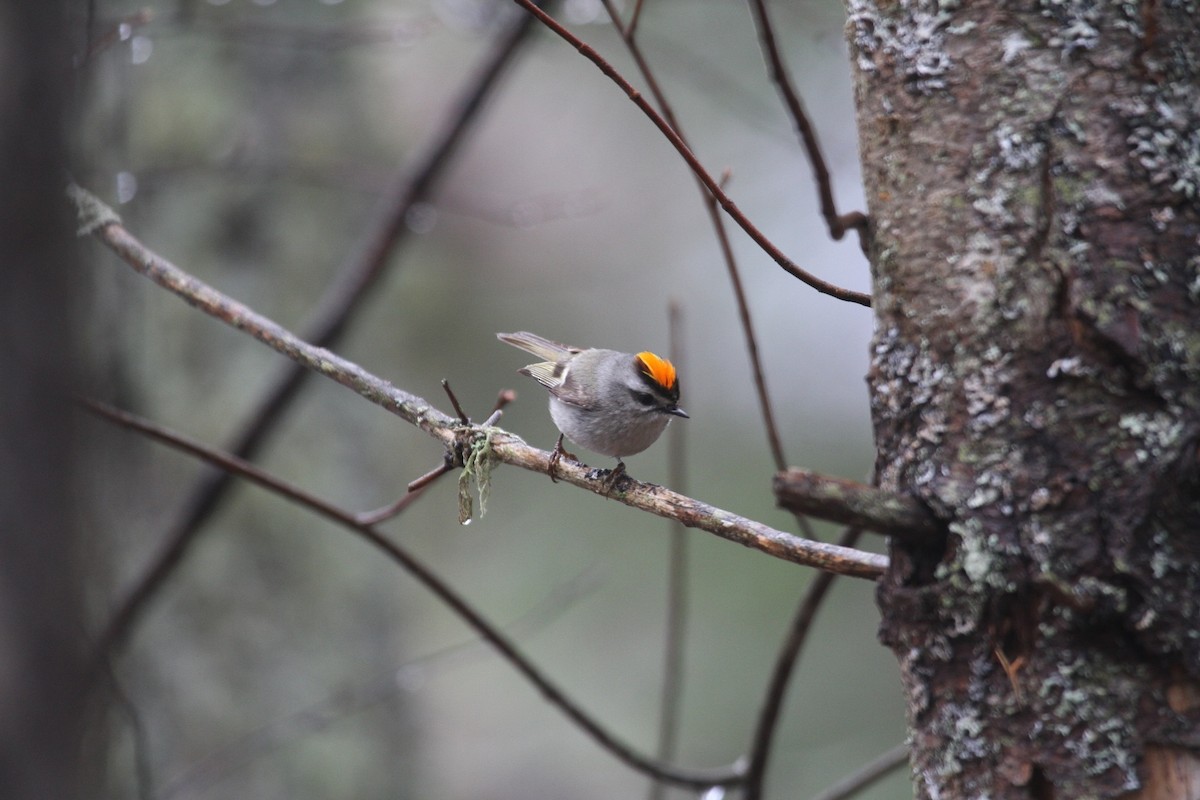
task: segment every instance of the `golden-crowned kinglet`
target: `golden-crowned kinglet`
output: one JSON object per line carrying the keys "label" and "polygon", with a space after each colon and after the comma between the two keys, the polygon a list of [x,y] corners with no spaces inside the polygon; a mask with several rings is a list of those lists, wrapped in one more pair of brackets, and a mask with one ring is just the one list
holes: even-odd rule
{"label": "golden-crowned kinglet", "polygon": [[[535,379],[549,390],[549,412],[560,432],[574,442],[592,451],[619,459],[614,479],[624,471],[623,457],[642,452],[658,439],[673,416],[689,417],[678,405],[680,393],[675,369],[671,362],[650,352],[632,354],[604,349],[582,349],[557,343],[528,332],[497,333],[500,340],[544,360],[517,370]],[[552,457],[551,476],[558,458],[564,454],[561,434]]]}

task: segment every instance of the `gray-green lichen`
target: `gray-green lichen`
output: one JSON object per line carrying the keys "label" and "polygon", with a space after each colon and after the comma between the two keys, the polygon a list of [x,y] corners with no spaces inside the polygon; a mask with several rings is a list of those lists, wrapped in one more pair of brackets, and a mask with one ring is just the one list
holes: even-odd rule
{"label": "gray-green lichen", "polygon": [[1092,0],[1039,0],[1038,9],[1043,16],[1056,21],[1058,33],[1049,39],[1048,45],[1059,49],[1063,56],[1068,58],[1082,51],[1094,50],[1100,43],[1103,31],[1106,27],[1126,31],[1135,36],[1141,33],[1139,6],[1135,2],[1096,2]]}
{"label": "gray-green lichen", "polygon": [[1192,201],[1200,200],[1200,88],[1193,82],[1148,88],[1145,97],[1121,105],[1120,109],[1126,117],[1131,130],[1127,138],[1130,158],[1147,172],[1152,185],[1165,185],[1172,192]]}
{"label": "gray-green lichen", "polygon": [[1133,452],[1134,460],[1126,466],[1130,469],[1138,469],[1140,465],[1151,460],[1159,461],[1169,452],[1175,451],[1178,447],[1180,435],[1187,429],[1178,415],[1162,411],[1157,412],[1139,412],[1126,414],[1118,420],[1118,427],[1130,437],[1135,446]]}
{"label": "gray-green lichen", "polygon": [[1189,201],[1200,202],[1200,55],[1189,44],[1188,37],[1174,34],[1179,26],[1195,26],[1200,7],[1190,0],[1163,2],[1156,11],[1162,44],[1148,49],[1144,57],[1144,68],[1151,80],[1143,81],[1141,96],[1114,101],[1112,108],[1125,119],[1129,130],[1127,141],[1130,159],[1146,172],[1152,185],[1161,186]]}
{"label": "gray-green lichen", "polygon": [[1086,774],[1114,773],[1121,778],[1116,784],[1122,791],[1131,791],[1140,787],[1137,771],[1138,734],[1130,721],[1131,714],[1115,714],[1108,702],[1098,702],[1097,698],[1122,698],[1127,706],[1138,696],[1144,675],[1124,664],[1114,664],[1103,658],[1082,658],[1058,664],[1038,688],[1038,703],[1047,713],[1043,724],[1044,734],[1059,742],[1083,765]]}
{"label": "gray-green lichen", "polygon": [[905,7],[911,7],[914,11],[902,22],[894,15],[882,14],[874,0],[848,0],[848,20],[859,69],[868,73],[877,69],[876,58],[882,54],[891,58],[903,76],[910,92],[926,94],[946,87],[945,77],[954,64],[945,47],[947,35],[954,32],[948,29],[953,18],[952,11],[959,6],[957,2],[925,0],[901,3]]}
{"label": "gray-green lichen", "polygon": [[[1137,579],[1142,592],[1134,624],[1140,642],[1150,651],[1177,654],[1194,673],[1200,673],[1200,627],[1194,623],[1200,616],[1200,564],[1192,553],[1156,521],[1153,525],[1148,548],[1130,554],[1130,561],[1122,565],[1124,571]],[[1200,519],[1200,497],[1192,501],[1193,518]]]}
{"label": "gray-green lichen", "polygon": [[[953,558],[938,565],[935,577],[958,589],[980,595],[980,599],[1016,589],[1016,585],[1009,577],[1012,566],[1018,563],[1021,556],[1019,549],[988,533],[977,517],[967,517],[949,523],[949,531],[959,537],[959,545]],[[955,620],[953,627],[959,634],[973,628],[983,608],[983,602],[962,602],[964,597],[956,597],[956,605],[948,609]],[[983,494],[989,504],[1000,494],[997,489],[994,496]],[[972,618],[969,624],[964,620]]]}
{"label": "gray-green lichen", "polygon": [[964,761],[976,760],[985,756],[996,745],[985,736],[986,727],[973,707],[954,704],[946,704],[937,709],[940,718],[935,725],[949,733],[948,739],[949,745],[943,752],[939,770],[942,776],[953,775],[961,772]]}

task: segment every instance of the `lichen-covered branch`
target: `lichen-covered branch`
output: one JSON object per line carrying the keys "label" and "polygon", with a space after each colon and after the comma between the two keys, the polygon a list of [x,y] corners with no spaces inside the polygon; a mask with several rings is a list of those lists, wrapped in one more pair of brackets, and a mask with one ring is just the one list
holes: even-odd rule
{"label": "lichen-covered branch", "polygon": [[[77,189],[71,191],[82,216],[81,231],[90,232],[138,272],[213,317],[222,320],[291,359],[347,387],[433,436],[455,453],[474,452],[473,463],[484,481],[489,463],[496,461],[548,473],[550,453],[525,444],[519,437],[499,429],[463,425],[458,419],[444,414],[422,398],[398,388],[325,349],[309,345],[274,322],[221,293],[154,253],[122,226],[110,209],[88,194]],[[627,505],[698,528],[778,558],[850,576],[874,579],[882,574],[888,561],[884,556],[801,538],[655,485],[625,479],[610,487],[607,474],[567,460],[557,464],[556,475],[560,480],[615,499]]]}
{"label": "lichen-covered branch", "polygon": [[780,506],[794,512],[811,515],[818,518],[850,525],[911,541],[933,541],[942,533],[931,513],[916,499],[860,483],[793,467],[775,475],[774,490]]}

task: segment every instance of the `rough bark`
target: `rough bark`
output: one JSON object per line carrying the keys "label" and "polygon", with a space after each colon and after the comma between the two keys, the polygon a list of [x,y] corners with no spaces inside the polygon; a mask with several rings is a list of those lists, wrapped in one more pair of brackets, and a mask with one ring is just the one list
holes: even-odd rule
{"label": "rough bark", "polygon": [[881,637],[899,658],[907,697],[914,778],[920,798],[982,798],[1196,797],[1200,663],[1200,3],[990,2],[847,0],[861,149],[872,227],[871,253],[877,323],[869,376],[881,487],[920,498],[944,527],[943,542],[930,546],[892,542],[892,567],[880,584]]}

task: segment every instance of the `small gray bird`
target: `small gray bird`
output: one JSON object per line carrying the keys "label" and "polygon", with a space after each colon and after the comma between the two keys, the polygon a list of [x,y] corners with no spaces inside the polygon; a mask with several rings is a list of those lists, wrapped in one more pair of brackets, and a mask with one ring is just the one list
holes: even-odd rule
{"label": "small gray bird", "polygon": [[576,458],[562,449],[563,436],[592,451],[618,459],[613,481],[624,471],[623,457],[642,452],[657,440],[666,428],[672,416],[687,418],[688,414],[678,406],[680,392],[675,369],[671,362],[647,351],[633,354],[604,349],[583,349],[560,344],[528,332],[497,333],[498,339],[542,359],[517,371],[535,379],[549,390],[549,412],[561,434],[551,460],[551,478],[558,460],[563,455]]}

